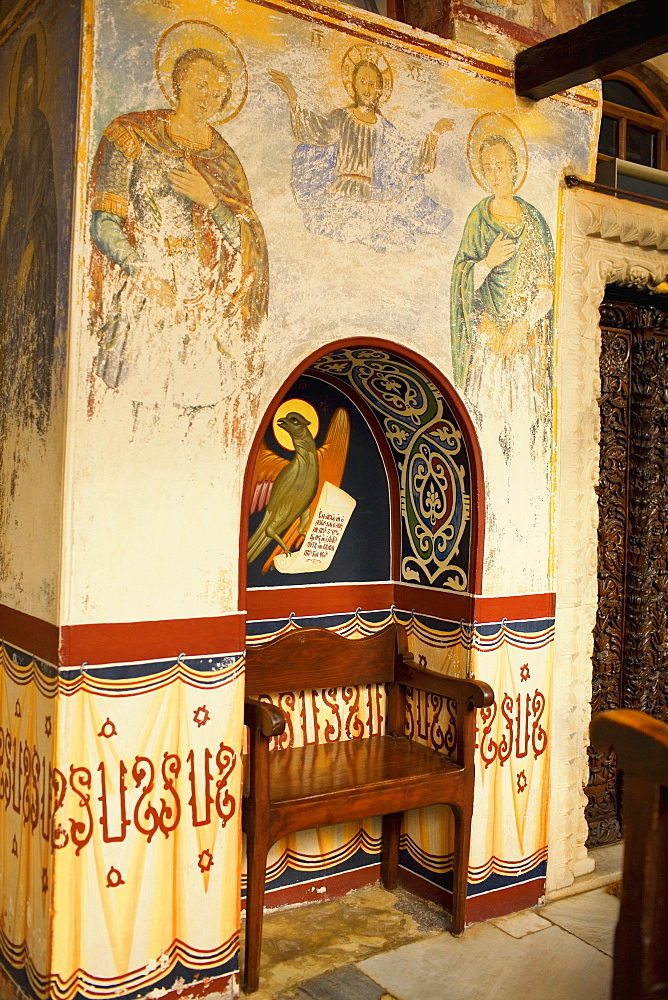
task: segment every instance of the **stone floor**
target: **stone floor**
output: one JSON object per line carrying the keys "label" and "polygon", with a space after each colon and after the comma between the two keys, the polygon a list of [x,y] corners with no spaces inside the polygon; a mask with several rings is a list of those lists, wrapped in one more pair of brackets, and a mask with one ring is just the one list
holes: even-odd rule
{"label": "stone floor", "polygon": [[569,894],[557,893],[540,909],[528,910],[469,927],[460,939],[448,934],[448,919],[440,908],[400,890],[392,894],[376,886],[352,893],[338,901],[276,911],[265,916],[260,990],[254,996],[255,1000],[478,1000],[482,997],[505,1000],[607,1000],[610,991],[613,937],[619,905],[608,884],[619,878],[621,856],[620,847],[601,849],[595,872],[580,879]]}
{"label": "stone floor", "polygon": [[[621,874],[621,845],[591,851],[596,863],[594,872],[580,878],[571,888],[553,894],[544,907],[514,914],[469,927],[460,939],[448,934],[448,917],[439,906],[421,900],[400,889],[392,894],[377,886],[350,894],[336,901],[274,911],[265,916],[260,989],[253,1000],[482,1000],[605,1000],[609,997],[612,962],[612,944],[619,904],[609,887]],[[0,1000],[26,1000],[23,994],[0,972]]]}

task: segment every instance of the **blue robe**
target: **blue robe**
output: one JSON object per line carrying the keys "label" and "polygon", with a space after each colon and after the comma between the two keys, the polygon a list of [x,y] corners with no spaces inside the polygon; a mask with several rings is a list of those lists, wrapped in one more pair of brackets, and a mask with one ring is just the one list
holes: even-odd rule
{"label": "blue robe", "polygon": [[293,129],[300,144],[293,156],[292,187],[297,204],[302,208],[305,227],[312,232],[344,242],[359,242],[377,251],[404,253],[414,249],[419,235],[442,235],[451,221],[452,213],[427,195],[424,186],[424,175],[434,169],[436,138],[432,133],[419,143],[405,138],[389,121],[379,114],[375,123],[364,123],[355,118],[350,108],[338,108],[324,116],[298,107],[293,117]]}

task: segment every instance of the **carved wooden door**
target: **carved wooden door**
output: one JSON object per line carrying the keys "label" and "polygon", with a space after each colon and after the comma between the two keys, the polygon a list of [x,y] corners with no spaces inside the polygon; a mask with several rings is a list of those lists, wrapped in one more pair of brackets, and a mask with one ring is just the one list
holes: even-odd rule
{"label": "carved wooden door", "polygon": [[[617,707],[635,708],[668,722],[668,308],[659,308],[663,297],[633,296],[636,301],[619,301],[612,291],[601,306],[601,417],[598,572],[599,591],[597,619],[594,636],[592,714]],[[590,773],[586,813],[589,826],[589,847],[621,839],[619,784],[614,756],[596,754],[590,748]]]}

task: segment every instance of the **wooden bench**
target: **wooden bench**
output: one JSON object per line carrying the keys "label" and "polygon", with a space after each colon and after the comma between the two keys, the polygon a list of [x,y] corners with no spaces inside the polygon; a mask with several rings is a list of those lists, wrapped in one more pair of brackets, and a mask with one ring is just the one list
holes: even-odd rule
{"label": "wooden bench", "polygon": [[593,747],[601,753],[614,748],[623,778],[624,855],[621,904],[615,936],[612,1000],[666,1000],[668,996],[668,725],[643,713],[627,708],[597,714],[591,721],[590,732]]}
{"label": "wooden bench", "polygon": [[[385,734],[333,743],[269,751],[270,739],[284,732],[287,718],[279,707],[246,697],[245,722],[249,729],[249,751],[244,778],[243,828],[247,835],[247,879],[244,984],[247,994],[258,989],[267,852],[278,839],[292,832],[382,814],[382,884],[391,890],[397,883],[402,811],[442,803],[453,808],[455,832],[453,880],[452,933],[461,934],[464,928],[474,777],[475,709],[493,704],[493,690],[484,682],[456,678],[419,669],[407,649],[405,630],[392,624],[369,638],[351,640],[325,629],[299,629],[269,643],[246,649],[246,695],[381,684],[388,684]],[[406,738],[406,687],[429,692],[457,702],[456,742],[452,758]]]}

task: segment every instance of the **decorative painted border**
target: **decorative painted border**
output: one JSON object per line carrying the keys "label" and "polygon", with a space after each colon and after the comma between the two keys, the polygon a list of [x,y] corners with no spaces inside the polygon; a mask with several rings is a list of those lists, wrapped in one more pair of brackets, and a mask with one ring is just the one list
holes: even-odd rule
{"label": "decorative painted border", "polygon": [[[57,1000],[113,1000],[121,995],[126,1000],[136,1000],[147,995],[149,989],[155,996],[180,985],[187,976],[189,980],[184,987],[192,994],[200,981],[218,978],[236,973],[238,969],[239,937],[238,932],[214,952],[199,951],[176,939],[163,953],[169,963],[170,969],[166,976],[159,966],[152,974],[144,967],[130,972],[125,976],[112,979],[98,979],[80,970],[67,981],[55,976],[48,980],[49,996]],[[192,972],[200,974],[192,978]]]}
{"label": "decorative painted border", "polygon": [[134,622],[102,623],[58,626],[0,603],[0,641],[6,641],[18,649],[28,650],[42,661],[67,667],[83,663],[100,664],[124,664],[147,660],[156,660],[182,656],[207,656],[213,649],[222,654],[236,653],[245,648],[245,614],[237,612],[215,617]]}
{"label": "decorative painted border", "polygon": [[94,666],[86,663],[58,671],[50,664],[4,641],[0,641],[0,664],[14,683],[21,685],[36,685],[41,694],[53,699],[58,695],[71,696],[83,691],[109,697],[126,697],[153,691],[171,684],[176,680],[201,689],[224,686],[243,675],[243,652],[205,657],[187,657],[183,654],[173,659]]}
{"label": "decorative painted border", "polygon": [[[548,852],[546,845],[528,857],[515,862],[506,862],[492,856],[484,866],[469,869],[467,899],[493,891],[517,885],[519,881],[529,881],[537,877],[544,878]],[[452,854],[437,857],[426,853],[408,836],[402,834],[401,843],[400,866],[431,882],[435,888],[451,893]],[[437,881],[433,876],[442,876]]]}
{"label": "decorative painted border", "polygon": [[238,972],[239,935],[235,934],[213,954],[192,950],[177,940],[164,952],[174,962],[166,976],[161,970],[147,976],[145,967],[130,973],[122,979],[106,980],[91,977],[79,970],[76,976],[64,981],[58,977],[42,977],[19,952],[12,954],[17,966],[5,956],[5,943],[0,929],[0,965],[14,984],[27,996],[40,1000],[112,1000],[122,994],[124,1000],[140,1000],[149,991],[165,1000],[182,995],[184,979],[189,996],[205,996],[209,985],[219,993]]}
{"label": "decorative painted border", "polygon": [[580,188],[565,191],[562,196],[563,224],[560,257],[561,280],[558,307],[557,386],[558,491],[555,528],[557,600],[552,730],[548,892],[571,884],[575,877],[594,868],[584,845],[588,834],[584,813],[586,801],[588,726],[590,715],[593,637],[598,598],[597,576],[598,526],[597,486],[599,473],[600,415],[598,401],[601,392],[599,307],[608,283],[640,287],[654,286],[668,275],[668,212]]}
{"label": "decorative painted border", "polygon": [[[259,5],[305,20],[333,27],[340,33],[370,41],[378,39],[386,46],[400,51],[404,55],[411,53],[439,61],[449,60],[458,68],[506,87],[513,88],[514,74],[511,64],[506,60],[491,53],[481,53],[463,43],[450,39],[440,38],[436,35],[411,26],[406,23],[368,13],[364,14],[344,4],[317,2],[313,0],[250,0]],[[599,100],[590,87],[582,86],[554,95],[550,100],[576,104],[589,109],[598,109]],[[491,25],[495,16],[489,15]],[[476,16],[483,13],[476,10]],[[464,6],[464,11],[472,9]],[[499,23],[509,23],[498,19]]]}
{"label": "decorative painted border", "polygon": [[290,617],[248,622],[248,645],[259,645],[300,628],[318,627],[331,629],[346,637],[371,635],[393,621],[402,624],[410,637],[415,636],[428,644],[438,648],[447,648],[458,646],[487,652],[496,650],[505,642],[516,648],[527,649],[543,648],[555,639],[555,618],[529,619],[509,621],[505,618],[498,622],[478,623],[455,622],[393,607],[371,612],[364,612],[359,608],[354,612],[307,616],[290,615]]}

